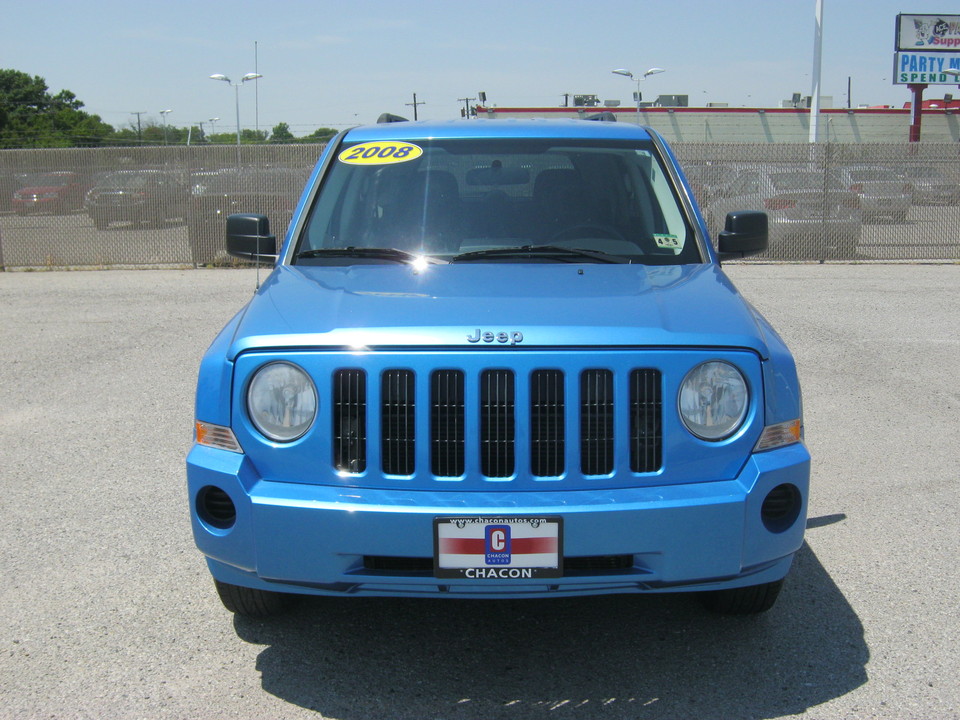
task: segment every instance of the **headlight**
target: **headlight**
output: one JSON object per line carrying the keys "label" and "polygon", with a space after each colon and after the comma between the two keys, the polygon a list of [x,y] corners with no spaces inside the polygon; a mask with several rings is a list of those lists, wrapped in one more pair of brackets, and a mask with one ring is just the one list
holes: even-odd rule
{"label": "headlight", "polygon": [[734,434],[741,426],[746,416],[748,403],[748,392],[746,382],[740,371],[731,364],[720,361],[709,361],[697,366],[687,374],[681,386],[679,396],[679,407],[682,420],[689,431],[699,438],[711,441],[722,440]]}
{"label": "headlight", "polygon": [[247,406],[250,419],[259,431],[269,439],[279,442],[290,442],[304,435],[314,421],[317,411],[317,393],[312,380],[302,369],[289,362],[275,362],[263,366],[254,376],[247,390]]}

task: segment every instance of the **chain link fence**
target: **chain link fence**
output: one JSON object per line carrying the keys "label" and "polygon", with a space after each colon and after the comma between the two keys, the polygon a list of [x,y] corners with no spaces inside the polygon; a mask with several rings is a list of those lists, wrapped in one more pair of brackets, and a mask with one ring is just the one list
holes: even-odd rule
{"label": "chain link fence", "polygon": [[[234,211],[268,214],[275,234],[283,234],[305,182],[322,151],[323,145],[281,145],[22,150],[0,151],[0,268],[160,265],[195,266],[223,263],[225,217]],[[770,220],[771,248],[760,259],[837,261],[960,260],[960,167],[957,144],[816,144],[674,143],[673,147],[693,187],[713,239],[722,228],[727,211],[750,208],[766,211]]]}

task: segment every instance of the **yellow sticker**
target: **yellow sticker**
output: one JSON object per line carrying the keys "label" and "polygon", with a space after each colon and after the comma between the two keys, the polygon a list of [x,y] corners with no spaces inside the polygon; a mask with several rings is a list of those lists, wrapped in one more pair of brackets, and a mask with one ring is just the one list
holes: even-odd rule
{"label": "yellow sticker", "polygon": [[368,165],[380,165],[397,163],[409,161],[420,157],[424,151],[418,146],[407,142],[391,141],[375,141],[362,143],[351,147],[341,152],[338,157],[339,161],[347,164]]}

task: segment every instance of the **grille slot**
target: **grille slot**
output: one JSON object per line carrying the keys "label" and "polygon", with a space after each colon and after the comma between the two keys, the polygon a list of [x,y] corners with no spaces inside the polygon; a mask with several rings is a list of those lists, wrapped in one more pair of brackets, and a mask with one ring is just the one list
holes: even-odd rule
{"label": "grille slot", "polygon": [[586,475],[605,475],[613,472],[614,460],[614,428],[613,415],[614,409],[613,386],[613,375],[611,371],[599,369],[587,369],[581,375],[580,415],[581,419],[581,471]]}
{"label": "grille slot", "polygon": [[565,420],[564,377],[561,370],[539,370],[532,373],[530,392],[530,435],[531,471],[534,476],[545,477],[555,477],[563,474],[565,467],[564,459],[565,447]]}
{"label": "grille slot", "polygon": [[480,398],[481,407],[480,422],[480,449],[481,473],[487,477],[509,477],[514,474],[515,460],[515,383],[513,373],[507,370],[487,370],[481,373]]}
{"label": "grille slot", "polygon": [[638,473],[658,472],[662,465],[662,385],[660,372],[652,369],[638,369],[632,371],[630,377],[630,431],[631,471]]}
{"label": "grille slot", "polygon": [[383,472],[387,474],[402,475],[412,475],[415,468],[415,387],[414,372],[400,369],[385,371],[381,378],[381,447]]}
{"label": "grille slot", "polygon": [[333,400],[334,464],[338,471],[353,473],[363,473],[366,469],[366,373],[358,369],[343,369],[335,372],[333,379]]}
{"label": "grille slot", "polygon": [[464,375],[462,371],[452,370],[436,370],[431,377],[431,464],[432,474],[441,477],[458,477],[464,475]]}

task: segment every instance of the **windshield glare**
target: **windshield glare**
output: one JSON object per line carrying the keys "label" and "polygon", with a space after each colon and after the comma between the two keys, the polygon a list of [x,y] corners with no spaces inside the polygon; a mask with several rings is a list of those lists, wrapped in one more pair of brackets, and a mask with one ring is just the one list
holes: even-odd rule
{"label": "windshield glare", "polygon": [[[348,264],[385,261],[369,253],[323,253],[325,249],[369,248],[394,249],[442,260],[481,260],[489,262],[544,262],[571,261],[555,249],[588,250],[613,256],[619,261],[652,264],[698,263],[703,261],[697,241],[652,144],[553,140],[519,140],[483,139],[345,144],[338,148],[300,236],[295,255],[310,264]],[[528,249],[549,245],[554,252],[539,254]],[[510,255],[509,248],[528,248],[521,258]]]}

